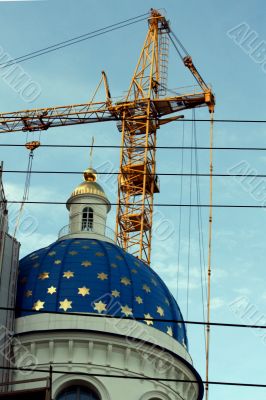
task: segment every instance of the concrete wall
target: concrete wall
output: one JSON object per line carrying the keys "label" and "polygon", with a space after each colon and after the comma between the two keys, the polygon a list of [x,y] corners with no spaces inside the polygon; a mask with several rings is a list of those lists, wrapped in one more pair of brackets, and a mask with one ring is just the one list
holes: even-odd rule
{"label": "concrete wall", "polygon": [[[16,300],[16,292],[20,243],[8,234],[8,213],[1,178],[1,167],[0,169],[0,307],[9,308],[14,308]],[[0,309],[0,367],[7,367],[11,366],[12,352],[12,348],[11,344],[12,338],[12,334],[14,330],[14,321],[15,315],[14,311]],[[0,383],[9,380],[11,372],[0,368]],[[0,390],[4,389],[4,387],[0,387]]]}

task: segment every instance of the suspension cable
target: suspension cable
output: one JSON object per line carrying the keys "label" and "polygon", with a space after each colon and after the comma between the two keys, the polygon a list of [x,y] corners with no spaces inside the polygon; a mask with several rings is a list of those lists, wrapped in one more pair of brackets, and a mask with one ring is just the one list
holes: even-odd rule
{"label": "suspension cable", "polygon": [[[177,268],[177,303],[179,300],[179,287],[180,267],[180,262],[181,242],[181,237],[182,217],[182,209],[183,208],[179,207],[179,218],[178,239],[178,247]],[[183,196],[183,178],[184,158],[184,152],[182,149],[181,155],[181,165],[180,186],[180,190],[179,203],[182,204]],[[182,147],[183,149],[184,144],[185,130],[185,125],[183,122],[182,137]]]}
{"label": "suspension cable", "polygon": [[146,20],[146,16],[150,13],[145,13],[135,17],[127,19],[111,25],[98,29],[70,39],[58,43],[26,54],[22,56],[17,57],[6,62],[0,64],[1,69],[11,66],[15,64],[23,62],[40,56],[58,50],[89,39],[102,35],[127,26]]}
{"label": "suspension cable", "polygon": [[[201,209],[199,206],[197,209],[198,235],[199,251],[201,286],[201,293],[202,311],[202,315],[203,321],[206,321],[205,314],[205,306],[206,304],[205,299],[207,299],[206,275],[205,270],[205,257],[204,246],[202,216]],[[197,147],[197,137],[196,124],[195,120],[193,124],[194,127],[193,131],[194,135],[194,143],[195,149],[194,153],[195,157],[195,171],[197,175],[199,169],[199,165]],[[196,187],[196,192],[197,204],[199,205],[201,204],[200,187],[199,176],[196,175],[195,179]],[[206,331],[204,326],[203,331],[205,351],[205,358],[206,356]],[[193,116],[196,117],[196,112],[194,108]]]}
{"label": "suspension cable", "polygon": [[[188,214],[189,212],[188,221],[188,244],[187,265],[187,290],[186,307],[187,319],[189,319],[189,296],[190,276],[190,266],[191,246],[191,225],[192,211],[192,207],[189,207]],[[192,179],[192,175],[190,175],[189,184],[189,203],[191,206],[192,202],[192,184],[193,180]],[[190,174],[194,173],[193,172],[193,152],[191,149],[190,158]],[[192,124],[191,135],[191,147],[193,144],[193,126]],[[193,109],[192,111],[192,116],[193,114]]]}
{"label": "suspension cable", "polygon": [[29,196],[30,183],[31,177],[32,168],[34,153],[33,153],[36,148],[40,146],[40,142],[38,141],[34,141],[26,143],[26,148],[30,150],[28,161],[28,163],[26,173],[25,183],[23,196],[19,210],[18,215],[16,222],[13,236],[16,237],[16,235],[19,225],[21,217],[23,213],[23,211],[25,204],[28,200]]}
{"label": "suspension cable", "polygon": [[208,400],[209,390],[208,382],[209,378],[209,362],[210,340],[210,312],[211,290],[211,266],[212,244],[212,228],[213,198],[213,181],[212,177],[213,171],[213,153],[212,149],[213,143],[213,135],[214,117],[214,113],[212,110],[211,114],[210,125],[210,180],[209,203],[209,229],[208,252],[208,283],[207,310],[207,314],[206,337],[206,382],[205,386],[206,394],[206,400]]}

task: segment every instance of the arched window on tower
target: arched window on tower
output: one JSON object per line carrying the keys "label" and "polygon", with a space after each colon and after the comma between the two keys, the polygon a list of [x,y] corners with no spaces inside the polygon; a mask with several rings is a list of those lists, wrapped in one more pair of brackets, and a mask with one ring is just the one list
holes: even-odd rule
{"label": "arched window on tower", "polygon": [[78,385],[74,385],[76,386],[71,386],[66,388],[57,396],[56,400],[100,400],[99,396],[92,390],[91,389],[84,386]]}
{"label": "arched window on tower", "polygon": [[91,231],[93,228],[93,215],[94,213],[92,208],[90,207],[85,207],[82,212],[82,230]]}

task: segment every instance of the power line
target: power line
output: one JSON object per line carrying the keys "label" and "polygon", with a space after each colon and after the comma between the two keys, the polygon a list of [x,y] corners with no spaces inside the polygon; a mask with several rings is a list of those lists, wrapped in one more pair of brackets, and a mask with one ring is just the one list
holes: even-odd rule
{"label": "power line", "polygon": [[[134,376],[113,374],[99,373],[91,373],[78,371],[58,370],[53,369],[50,372],[50,368],[48,369],[20,367],[0,367],[0,369],[5,370],[27,371],[30,372],[37,372],[51,374],[49,373],[56,374],[74,375],[87,376],[113,378],[122,379],[141,380],[161,382],[173,382],[194,383],[199,384],[199,381],[190,379],[166,378],[156,377],[140,376],[132,375]],[[208,384],[217,385],[237,386],[248,387],[266,388],[266,384],[246,383],[239,382],[217,381],[208,381]],[[202,383],[206,383],[204,380]]]}
{"label": "power line", "polygon": [[[226,123],[236,123],[241,124],[239,123],[252,124],[265,124],[266,120],[262,120],[240,119],[214,119],[213,122]],[[97,122],[104,122],[102,121],[109,122],[107,121],[112,122],[118,121],[123,119],[121,118],[110,119],[110,117],[107,118],[101,118],[101,121],[94,121]],[[173,121],[171,122],[179,122],[179,123],[183,121],[186,122],[193,122],[194,120],[190,118],[180,118]],[[80,121],[80,118],[64,116],[64,120],[68,120],[69,119],[74,121],[76,120]],[[208,119],[195,119],[195,122],[210,122],[210,120]],[[10,119],[17,119],[20,118],[16,115],[8,115],[9,120]],[[62,117],[52,116],[52,119],[55,119],[62,120]],[[157,120],[157,118],[145,118],[148,120],[153,121]],[[4,113],[0,113],[0,119],[2,114]],[[44,116],[44,119],[48,119],[47,117],[45,118]]]}
{"label": "power line", "polygon": [[[173,150],[204,150],[208,151],[211,148],[204,146],[197,146],[199,147],[191,146],[153,146],[154,149]],[[237,151],[266,151],[266,147],[213,147],[213,150],[218,150],[218,151],[222,150]],[[43,148],[89,148],[92,146],[88,145],[64,144],[41,144],[40,147]],[[94,148],[117,149],[125,148],[130,148],[129,146],[111,145],[94,145]],[[25,144],[16,144],[0,143],[0,147],[24,147],[25,149]],[[143,150],[151,148],[150,146],[135,146],[136,149],[143,149]]]}
{"label": "power line", "polygon": [[[213,208],[237,208],[264,209],[266,208],[266,204],[263,203],[262,205],[243,205],[221,204],[216,204],[212,205]],[[200,207],[205,208],[209,208],[210,206],[209,204],[187,204],[165,203],[154,203],[153,205],[157,207],[193,207],[195,208]],[[34,204],[55,205],[64,205],[67,203],[64,201],[25,201],[25,204]],[[20,204],[22,200],[7,200],[6,203],[13,204]],[[87,202],[75,202],[75,204],[83,205],[87,205],[89,203]],[[116,206],[119,204],[117,203],[108,203],[112,206]],[[91,205],[97,205],[101,206],[101,204],[97,203],[92,203],[90,202]],[[134,203],[126,203],[130,206],[134,205]],[[144,204],[139,203],[140,206]],[[104,203],[103,206],[105,206]]]}
{"label": "power line", "polygon": [[[210,175],[209,173],[185,173],[179,172],[181,173],[158,173],[154,174],[150,173],[143,173],[140,175],[159,176],[174,176],[197,177],[209,177]],[[234,177],[251,178],[253,177],[258,178],[266,178],[266,174],[228,174],[219,173],[215,174],[212,174],[213,177],[221,177],[236,178]],[[40,174],[67,174],[82,175],[84,171],[31,171],[31,173]],[[123,173],[121,172],[109,171],[111,172],[98,172],[97,170],[97,175],[123,175]],[[27,173],[27,170],[4,170],[3,168],[2,173]],[[136,172],[126,172],[125,175],[136,175]]]}
{"label": "power line", "polygon": [[[18,62],[23,62],[40,56],[72,45],[92,38],[98,36],[102,35],[121,28],[146,20],[146,18],[140,18],[147,15],[150,13],[146,13],[141,15],[104,27],[73,38],[41,49],[24,55],[13,59],[5,63],[0,64],[1,69],[14,65]],[[134,22],[128,22],[132,20]]]}
{"label": "power line", "polygon": [[[214,119],[214,124],[215,122],[224,123],[266,123],[266,120],[253,120],[235,119]],[[196,120],[186,118],[184,119],[178,119],[171,122],[181,122],[179,121],[191,122],[195,121],[196,122],[210,122],[210,119],[194,119]]]}
{"label": "power line", "polygon": [[135,321],[150,321],[162,323],[181,323],[195,325],[210,325],[216,327],[242,328],[255,329],[266,329],[266,325],[243,324],[239,324],[218,322],[212,322],[208,323],[204,321],[198,321],[178,319],[153,318],[137,317],[138,316],[131,317],[103,314],[87,314],[79,312],[66,312],[66,313],[58,311],[36,310],[28,308],[16,307],[0,307],[0,310],[20,312],[29,312],[33,314],[44,314],[59,315],[80,316],[86,318],[91,318],[93,317],[98,318],[119,319]]}

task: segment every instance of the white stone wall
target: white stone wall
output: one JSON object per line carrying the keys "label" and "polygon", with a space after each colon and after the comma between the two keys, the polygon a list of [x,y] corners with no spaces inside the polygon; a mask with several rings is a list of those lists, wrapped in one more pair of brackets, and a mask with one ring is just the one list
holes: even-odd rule
{"label": "white stone wall", "polygon": [[[15,350],[18,366],[20,358],[26,349],[34,358],[37,369],[49,370],[49,365],[53,366],[53,398],[55,399],[59,392],[66,386],[80,382],[86,383],[93,386],[99,393],[101,400],[114,400],[126,398],[128,400],[149,400],[153,399],[168,400],[195,400],[199,398],[199,389],[197,383],[171,382],[164,382],[159,379],[182,379],[192,381],[197,379],[191,363],[191,359],[185,348],[168,335],[151,327],[136,321],[107,319],[103,317],[41,314],[16,319],[16,333],[22,347],[21,353],[18,344]],[[15,379],[23,380],[28,377],[21,371],[14,374]],[[121,375],[125,377],[135,377],[138,379],[126,379],[110,377],[108,375]],[[48,375],[35,372],[30,375],[30,379]],[[143,377],[157,378],[155,381],[144,380]],[[24,388],[30,389],[28,383]],[[98,376],[102,374],[107,376]]]}
{"label": "white stone wall", "polygon": [[[92,196],[85,195],[75,196],[71,203],[70,209],[69,222],[71,225],[71,234],[81,230],[82,212],[84,208],[88,206],[92,208],[94,213],[94,221],[95,227],[100,235],[104,235],[107,215],[107,206],[100,197],[91,195]],[[76,204],[82,202],[86,203],[86,205],[82,204]]]}

